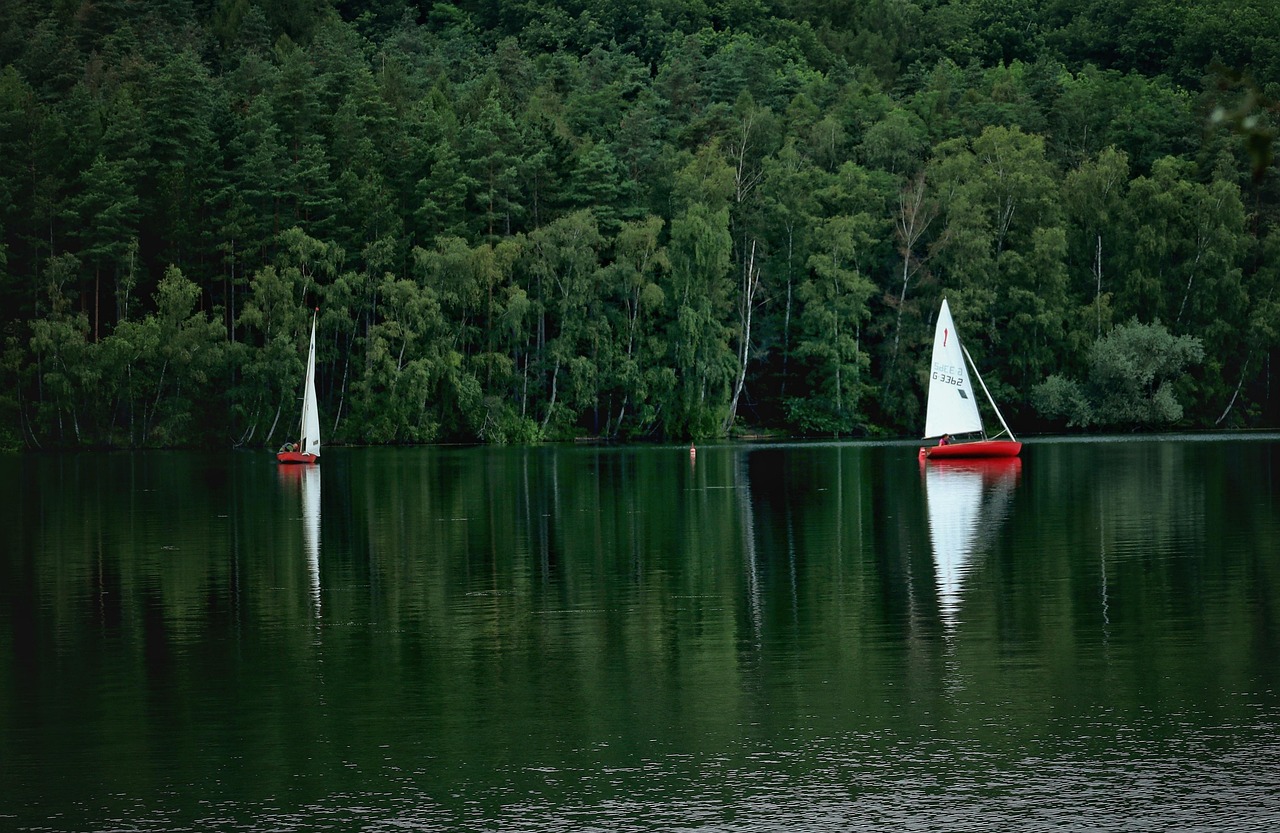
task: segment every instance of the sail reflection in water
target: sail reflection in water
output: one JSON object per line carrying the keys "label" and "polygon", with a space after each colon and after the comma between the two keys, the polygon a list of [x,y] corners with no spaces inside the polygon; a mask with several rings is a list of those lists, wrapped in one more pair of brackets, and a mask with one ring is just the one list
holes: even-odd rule
{"label": "sail reflection in water", "polygon": [[944,625],[953,630],[961,621],[959,616],[963,586],[974,556],[987,545],[1008,513],[1010,501],[1020,478],[1021,458],[1013,457],[921,463],[928,511],[930,536],[934,559],[940,612]]}
{"label": "sail reflection in water", "polygon": [[318,620],[321,613],[321,591],[319,565],[320,547],[320,503],[321,491],[320,470],[318,466],[283,466],[277,470],[280,480],[291,494],[298,494],[300,502],[302,527],[301,533],[302,549],[306,559],[313,613]]}
{"label": "sail reflection in water", "polygon": [[320,578],[319,571],[320,532],[320,469],[315,466],[308,466],[303,470],[302,477],[303,543],[308,565],[314,611],[318,620],[321,610]]}

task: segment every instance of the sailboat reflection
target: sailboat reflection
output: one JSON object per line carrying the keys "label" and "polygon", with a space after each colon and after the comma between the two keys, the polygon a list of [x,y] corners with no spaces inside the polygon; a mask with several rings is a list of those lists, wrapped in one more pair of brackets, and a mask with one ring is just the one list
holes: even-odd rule
{"label": "sailboat reflection", "polygon": [[953,629],[960,623],[959,612],[964,581],[971,568],[970,562],[983,541],[993,534],[1008,513],[1008,507],[1020,477],[1021,463],[1020,457],[948,461],[944,464],[922,465],[941,617],[947,629]]}
{"label": "sailboat reflection", "polygon": [[320,578],[319,570],[320,528],[320,469],[317,465],[303,468],[301,490],[303,517],[303,542],[308,564],[313,607],[317,620],[321,612]]}
{"label": "sailboat reflection", "polygon": [[297,495],[301,498],[303,550],[306,558],[309,588],[314,616],[319,619],[321,611],[321,592],[319,566],[320,542],[320,521],[321,475],[319,466],[279,466],[277,470],[280,483],[291,497]]}

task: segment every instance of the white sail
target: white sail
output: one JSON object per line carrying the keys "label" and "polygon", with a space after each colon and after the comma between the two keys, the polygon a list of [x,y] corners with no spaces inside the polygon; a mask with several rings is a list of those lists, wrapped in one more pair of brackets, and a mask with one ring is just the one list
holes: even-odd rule
{"label": "white sail", "polygon": [[320,452],[320,430],[315,385],[316,321],[314,316],[303,396],[303,405],[301,423],[301,435],[298,451],[319,457]]}
{"label": "white sail", "polygon": [[924,437],[929,438],[949,434],[981,432],[983,428],[960,341],[947,303],[944,298],[937,321],[932,357]]}

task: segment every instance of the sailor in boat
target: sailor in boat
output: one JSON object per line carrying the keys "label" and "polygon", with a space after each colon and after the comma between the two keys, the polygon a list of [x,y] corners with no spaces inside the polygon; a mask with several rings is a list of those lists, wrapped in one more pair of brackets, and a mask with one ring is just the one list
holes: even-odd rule
{"label": "sailor in boat", "polygon": [[940,438],[938,442],[938,446],[945,446],[949,444],[951,440],[950,434],[944,434]]}

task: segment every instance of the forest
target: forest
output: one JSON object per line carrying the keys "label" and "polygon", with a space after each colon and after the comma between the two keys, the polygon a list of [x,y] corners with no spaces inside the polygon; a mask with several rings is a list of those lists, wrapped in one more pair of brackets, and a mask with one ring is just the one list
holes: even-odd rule
{"label": "forest", "polygon": [[800,437],[920,436],[934,317],[944,296],[988,385],[1016,432],[1275,428],[1280,410],[1270,371],[1280,345],[1280,197],[1272,148],[1280,89],[1280,21],[1270,0],[464,0],[10,0],[0,5],[0,448],[274,447],[295,436],[306,345],[316,316],[320,409],[326,442],[369,444]]}

